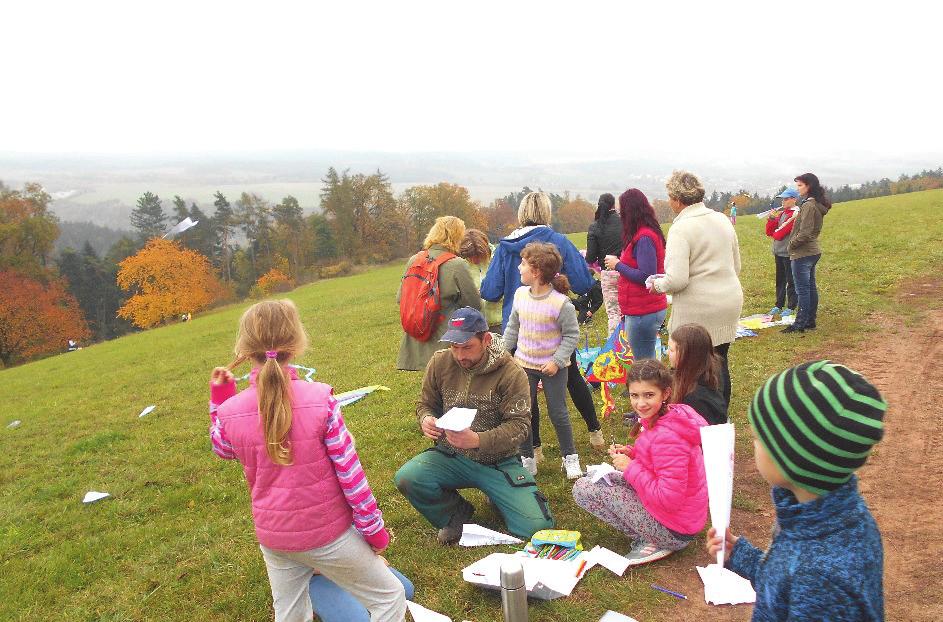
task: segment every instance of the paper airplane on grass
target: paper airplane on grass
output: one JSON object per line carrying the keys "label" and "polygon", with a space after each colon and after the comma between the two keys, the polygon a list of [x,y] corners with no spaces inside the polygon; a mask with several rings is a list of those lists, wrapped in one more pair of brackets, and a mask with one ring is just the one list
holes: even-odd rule
{"label": "paper airplane on grass", "polygon": [[462,535],[458,545],[468,547],[507,544],[523,544],[522,540],[506,534],[486,528],[476,524],[464,524]]}
{"label": "paper airplane on grass", "polygon": [[21,421],[19,420],[14,420],[6,426],[9,429],[13,429],[17,428],[21,425]]}
{"label": "paper airplane on grass", "polygon": [[186,217],[167,232],[163,237],[167,238],[183,232],[197,225],[199,221],[193,221],[190,217]]}
{"label": "paper airplane on grass", "polygon": [[89,491],[84,497],[82,502],[87,504],[88,503],[92,503],[111,496],[110,494],[105,492]]}
{"label": "paper airplane on grass", "polygon": [[150,405],[143,409],[139,415],[139,418],[143,417],[155,410],[156,406],[154,405]]}

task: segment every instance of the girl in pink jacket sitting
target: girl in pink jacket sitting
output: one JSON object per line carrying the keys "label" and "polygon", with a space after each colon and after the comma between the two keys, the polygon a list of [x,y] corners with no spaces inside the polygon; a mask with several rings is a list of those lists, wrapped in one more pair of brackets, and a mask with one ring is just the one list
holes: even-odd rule
{"label": "girl in pink jacket sitting", "polygon": [[[405,618],[404,588],[378,555],[389,543],[389,535],[330,386],[302,381],[287,363],[307,349],[307,337],[294,304],[287,300],[261,302],[249,308],[241,317],[235,350],[236,360],[229,368],[216,367],[211,374],[210,431],[213,451],[222,459],[239,459],[249,486],[255,529],[271,584],[276,622],[308,622],[313,616],[308,583],[316,570],[362,602],[374,621],[399,622]],[[247,359],[253,363],[249,388],[238,394],[231,369]]]}
{"label": "girl in pink jacket sitting", "polygon": [[573,496],[579,506],[608,523],[636,541],[627,556],[631,565],[640,565],[663,558],[687,546],[704,527],[707,519],[708,499],[699,428],[708,424],[687,404],[670,404],[672,374],[660,361],[649,359],[636,362],[630,369],[627,378],[632,406],[639,418],[640,431],[633,446],[614,445],[609,449],[613,465],[624,477],[615,479],[610,487],[603,479],[594,484],[589,477],[580,478],[574,485]]}

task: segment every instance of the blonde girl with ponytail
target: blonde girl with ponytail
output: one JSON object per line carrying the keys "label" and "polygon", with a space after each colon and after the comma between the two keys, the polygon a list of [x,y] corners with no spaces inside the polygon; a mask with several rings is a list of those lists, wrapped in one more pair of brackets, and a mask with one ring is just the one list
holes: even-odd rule
{"label": "blonde girl with ponytail", "polygon": [[[276,622],[312,619],[313,612],[308,583],[315,572],[325,575],[363,604],[374,620],[397,622],[405,618],[404,588],[378,555],[389,543],[389,536],[330,385],[300,380],[289,362],[303,355],[309,341],[295,304],[288,300],[268,300],[253,305],[241,316],[235,350],[236,359],[227,367],[217,367],[211,372],[210,433],[213,451],[221,458],[240,461],[250,490],[254,524],[271,584]],[[244,362],[251,362],[250,387],[237,393],[233,370]]]}

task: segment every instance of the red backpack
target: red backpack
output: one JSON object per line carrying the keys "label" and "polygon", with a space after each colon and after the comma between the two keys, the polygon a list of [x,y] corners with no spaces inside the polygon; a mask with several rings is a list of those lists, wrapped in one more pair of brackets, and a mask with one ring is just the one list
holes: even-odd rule
{"label": "red backpack", "polygon": [[438,273],[441,265],[457,256],[445,251],[435,259],[430,259],[428,250],[424,250],[419,253],[402,278],[400,301],[401,324],[405,332],[419,341],[428,341],[444,318],[441,313],[441,295],[438,279]]}

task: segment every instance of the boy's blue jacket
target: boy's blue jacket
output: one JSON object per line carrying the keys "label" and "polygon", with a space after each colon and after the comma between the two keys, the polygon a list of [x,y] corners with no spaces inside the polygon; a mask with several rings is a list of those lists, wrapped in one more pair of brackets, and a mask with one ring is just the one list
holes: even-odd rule
{"label": "boy's blue jacket", "polygon": [[883,548],[877,525],[858,491],[856,476],[852,477],[847,483],[811,502],[800,503],[790,491],[775,486],[772,493],[779,528],[765,554],[742,537],[738,538],[726,567],[751,581],[757,595],[752,620],[756,622],[817,621],[842,622],[872,622],[884,620],[883,585]]}
{"label": "boy's blue jacket", "polygon": [[502,330],[506,328],[513,304],[514,294],[521,285],[520,274],[518,268],[521,260],[520,253],[527,244],[533,242],[552,242],[560,251],[563,261],[561,272],[567,276],[572,290],[577,294],[583,294],[589,291],[593,284],[593,278],[584,258],[574,244],[565,236],[544,225],[539,225],[517,230],[499,242],[480,288],[481,298],[492,302],[503,298],[502,313]]}

